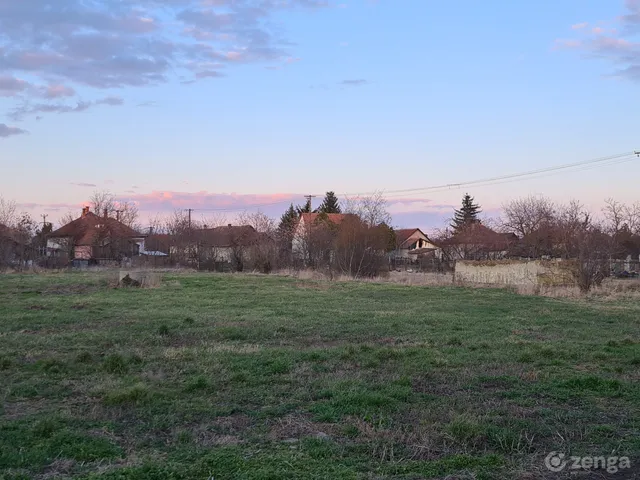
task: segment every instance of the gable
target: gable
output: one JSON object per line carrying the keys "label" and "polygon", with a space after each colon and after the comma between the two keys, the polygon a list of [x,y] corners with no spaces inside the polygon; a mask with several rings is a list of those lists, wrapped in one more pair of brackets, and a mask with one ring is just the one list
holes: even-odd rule
{"label": "gable", "polygon": [[[421,243],[418,241],[422,240],[422,245],[427,244],[436,247],[423,232],[418,228],[414,228],[412,229],[399,229],[395,231],[396,235],[396,244],[398,249],[407,249],[411,247],[414,243]],[[418,246],[418,248],[423,248],[423,246]]]}

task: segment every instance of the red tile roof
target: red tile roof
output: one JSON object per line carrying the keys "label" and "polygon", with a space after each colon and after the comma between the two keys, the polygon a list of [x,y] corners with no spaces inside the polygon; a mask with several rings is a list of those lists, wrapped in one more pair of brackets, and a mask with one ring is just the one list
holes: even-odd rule
{"label": "red tile roof", "polygon": [[167,234],[152,234],[148,235],[145,241],[145,250],[150,251],[159,251],[165,253],[169,253],[171,242],[171,236]]}
{"label": "red tile roof", "polygon": [[413,228],[409,229],[400,229],[394,230],[396,238],[396,243],[399,249],[403,244],[417,231],[421,233],[426,237],[422,231],[418,228]]}
{"label": "red tile roof", "polygon": [[474,223],[459,233],[441,242],[444,245],[473,244],[489,246],[501,249],[505,249],[511,244],[517,241],[517,237],[511,233],[499,233],[479,223]]}
{"label": "red tile roof", "polygon": [[87,212],[77,219],[52,232],[48,238],[72,238],[75,245],[95,245],[105,234],[112,237],[123,238],[142,238],[146,236],[139,233],[117,220],[107,217],[101,217],[91,212]]}
{"label": "red tile roof", "polygon": [[[354,214],[340,214],[331,213],[327,214],[324,214],[329,221],[337,225],[341,224],[344,220]],[[301,219],[304,219],[304,223],[308,225],[312,225],[318,218],[322,214],[318,213],[301,213]]]}

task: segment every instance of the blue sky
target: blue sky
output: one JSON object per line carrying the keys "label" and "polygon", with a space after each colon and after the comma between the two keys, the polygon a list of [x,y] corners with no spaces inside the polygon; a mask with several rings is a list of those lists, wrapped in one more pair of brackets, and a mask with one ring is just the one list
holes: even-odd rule
{"label": "blue sky", "polygon": [[[306,193],[388,191],[465,181],[585,160],[640,149],[637,114],[640,109],[640,0],[573,0],[536,2],[396,0],[93,0],[57,0],[51,9],[44,0],[0,0],[0,167],[0,194],[35,214],[48,211],[52,219],[80,206],[95,189],[106,189],[137,202],[144,216],[177,208],[227,209],[230,217],[247,205],[269,204],[262,209],[275,216]],[[596,211],[607,197],[636,202],[640,160],[611,166],[510,183],[391,197],[390,209],[398,226],[438,227],[468,189],[490,214],[498,214],[501,203],[517,196],[541,193],[559,201],[577,198]]]}

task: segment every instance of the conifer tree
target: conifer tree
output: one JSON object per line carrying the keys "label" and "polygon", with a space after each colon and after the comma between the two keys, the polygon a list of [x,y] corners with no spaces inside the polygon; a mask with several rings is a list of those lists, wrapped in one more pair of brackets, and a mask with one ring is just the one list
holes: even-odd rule
{"label": "conifer tree", "polygon": [[341,208],[337,197],[333,191],[326,192],[326,194],[322,203],[318,209],[318,213],[327,213],[325,214],[341,213]]}
{"label": "conifer tree", "polygon": [[308,198],[304,206],[302,207],[298,206],[297,209],[298,216],[299,215],[303,213],[311,213],[312,211],[312,207],[310,198],[309,200]]}
{"label": "conifer tree", "polygon": [[462,200],[462,205],[460,209],[456,209],[454,215],[451,225],[454,235],[461,232],[470,226],[479,222],[478,214],[481,213],[480,206],[474,202],[474,198],[467,193],[464,196]]}

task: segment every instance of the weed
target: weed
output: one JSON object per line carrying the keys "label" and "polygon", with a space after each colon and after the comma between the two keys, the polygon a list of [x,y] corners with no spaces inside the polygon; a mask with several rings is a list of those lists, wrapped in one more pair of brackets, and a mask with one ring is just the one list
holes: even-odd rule
{"label": "weed", "polygon": [[150,390],[145,384],[139,383],[130,387],[129,387],[108,391],[104,397],[105,404],[110,405],[133,404],[138,404],[148,400],[151,396]]}
{"label": "weed", "polygon": [[111,354],[104,358],[102,363],[102,367],[106,372],[114,374],[122,375],[127,373],[129,369],[128,361],[120,354]]}

